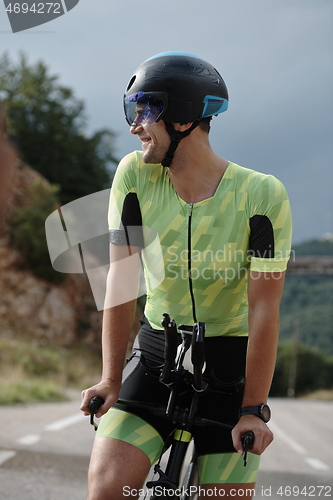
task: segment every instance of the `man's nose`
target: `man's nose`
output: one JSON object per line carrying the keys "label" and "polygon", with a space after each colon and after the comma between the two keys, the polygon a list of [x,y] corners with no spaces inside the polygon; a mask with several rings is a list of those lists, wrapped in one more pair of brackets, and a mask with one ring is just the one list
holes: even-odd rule
{"label": "man's nose", "polygon": [[130,129],[130,133],[133,134],[137,134],[141,132],[143,128],[141,124],[135,124],[135,123],[131,125]]}

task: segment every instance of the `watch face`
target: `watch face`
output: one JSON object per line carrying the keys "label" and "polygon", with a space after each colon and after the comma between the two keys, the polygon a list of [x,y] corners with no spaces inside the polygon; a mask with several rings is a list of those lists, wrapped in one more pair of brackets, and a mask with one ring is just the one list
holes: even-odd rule
{"label": "watch face", "polygon": [[264,422],[268,422],[270,420],[271,414],[270,409],[268,405],[264,404],[261,408],[262,420],[263,418]]}

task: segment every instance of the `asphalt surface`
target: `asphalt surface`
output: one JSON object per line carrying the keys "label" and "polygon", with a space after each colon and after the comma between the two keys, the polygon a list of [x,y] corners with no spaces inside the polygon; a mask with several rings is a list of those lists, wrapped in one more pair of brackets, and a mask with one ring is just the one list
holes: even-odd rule
{"label": "asphalt surface", "polygon": [[20,405],[8,407],[0,407],[0,412],[2,424],[0,428],[0,500],[57,500],[62,499],[85,500],[87,491],[86,478],[89,458],[94,437],[94,432],[88,421],[79,410],[80,394],[72,394],[71,402],[42,404]]}
{"label": "asphalt surface", "polygon": [[[79,394],[73,394],[70,402],[0,407],[1,424],[0,429],[0,500],[58,500],[64,498],[72,500],[85,500],[87,491],[86,476],[94,434],[93,428],[89,424],[88,418],[79,413]],[[274,442],[263,455],[257,483],[255,498],[278,500],[290,498],[309,499],[333,498],[333,402],[323,402],[300,400],[271,399],[270,404],[273,415],[271,426],[275,436]]]}
{"label": "asphalt surface", "polygon": [[333,497],[333,401],[329,402],[298,400],[273,399],[269,402],[272,409],[273,418],[269,425],[274,433],[275,438],[272,444],[263,455],[261,461],[261,468],[258,476],[256,492],[256,498],[270,498],[274,500],[293,498],[303,499],[308,498],[320,499]]}

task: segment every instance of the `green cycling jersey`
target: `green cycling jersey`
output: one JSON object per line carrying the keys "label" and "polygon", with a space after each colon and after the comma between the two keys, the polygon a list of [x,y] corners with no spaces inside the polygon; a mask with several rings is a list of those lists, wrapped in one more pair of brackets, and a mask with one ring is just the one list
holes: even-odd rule
{"label": "green cycling jersey", "polygon": [[[213,197],[191,205],[182,200],[173,187],[167,170],[159,164],[147,164],[142,161],[142,152],[135,151],[124,158],[119,164],[112,187],[109,211],[110,242],[117,244],[133,244],[149,250],[143,253],[147,292],[145,314],[153,328],[160,329],[160,323],[163,313],[167,311],[177,324],[193,324],[193,307],[199,321],[206,323],[206,336],[244,336],[248,334],[248,316],[247,283],[249,271],[281,273],[286,269],[290,254],[291,238],[291,216],[288,196],[282,183],[273,176],[260,173],[230,162],[219,184]],[[158,281],[151,279],[155,272],[161,277]]]}

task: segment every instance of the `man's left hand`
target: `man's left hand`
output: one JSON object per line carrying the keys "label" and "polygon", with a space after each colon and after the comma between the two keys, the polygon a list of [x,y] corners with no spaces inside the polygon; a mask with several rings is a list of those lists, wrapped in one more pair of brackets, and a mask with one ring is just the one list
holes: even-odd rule
{"label": "man's left hand", "polygon": [[273,440],[274,438],[273,434],[265,422],[264,422],[258,417],[254,415],[243,415],[239,420],[235,427],[233,428],[232,433],[233,444],[237,452],[243,455],[244,451],[242,441],[242,439],[248,431],[252,431],[254,434],[254,443],[252,448],[250,452],[257,455],[261,455]]}

